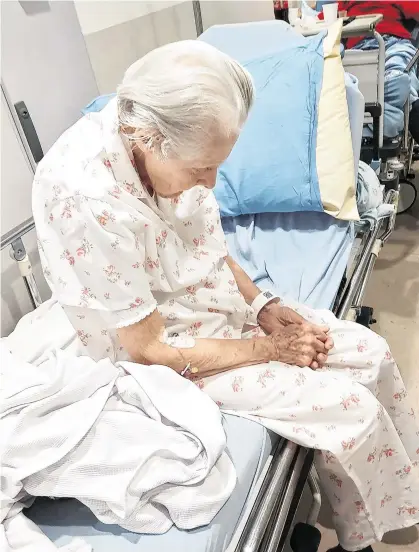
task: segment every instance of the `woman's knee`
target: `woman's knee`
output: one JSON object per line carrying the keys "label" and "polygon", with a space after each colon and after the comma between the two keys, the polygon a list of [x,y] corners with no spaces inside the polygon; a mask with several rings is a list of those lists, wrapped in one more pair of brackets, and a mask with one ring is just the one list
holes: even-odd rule
{"label": "woman's knee", "polygon": [[382,406],[371,391],[367,387],[354,381],[341,402],[342,411],[341,428],[346,427],[348,433],[347,438],[342,441],[342,446],[345,451],[345,444],[350,441],[359,445],[366,439],[369,439],[379,427],[384,414]]}
{"label": "woman's knee", "polygon": [[360,354],[361,358],[364,357],[366,362],[367,367],[374,367],[373,371],[376,376],[379,373],[385,360],[392,360],[392,357],[389,346],[386,340],[376,333],[364,327],[363,330],[359,337],[357,344],[357,352]]}

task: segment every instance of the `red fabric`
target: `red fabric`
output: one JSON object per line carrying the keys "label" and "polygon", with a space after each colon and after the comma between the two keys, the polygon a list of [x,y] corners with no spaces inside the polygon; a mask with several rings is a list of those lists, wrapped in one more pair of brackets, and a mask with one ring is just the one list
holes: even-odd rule
{"label": "red fabric", "polygon": [[[347,11],[347,17],[370,14],[382,14],[384,18],[377,26],[377,31],[381,34],[387,34],[402,38],[410,39],[411,36],[407,29],[403,26],[402,19],[414,19],[419,20],[419,1],[409,0],[394,2],[387,0],[380,1],[339,1],[338,11]],[[351,48],[363,38],[350,38],[347,43],[347,48]],[[318,18],[323,19],[323,13],[321,13]]]}

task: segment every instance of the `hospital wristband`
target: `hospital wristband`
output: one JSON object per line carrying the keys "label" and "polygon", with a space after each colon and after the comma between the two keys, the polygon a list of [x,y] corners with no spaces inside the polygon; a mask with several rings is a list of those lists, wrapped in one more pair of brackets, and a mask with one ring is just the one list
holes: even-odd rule
{"label": "hospital wristband", "polygon": [[276,299],[281,300],[278,296],[269,291],[264,291],[259,294],[254,300],[251,305],[253,312],[253,316],[257,319],[260,312],[267,304]]}

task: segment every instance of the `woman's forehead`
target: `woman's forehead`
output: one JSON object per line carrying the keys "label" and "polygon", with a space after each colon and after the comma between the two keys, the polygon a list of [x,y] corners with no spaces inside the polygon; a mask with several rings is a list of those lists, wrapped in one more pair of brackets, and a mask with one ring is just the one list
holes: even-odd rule
{"label": "woman's forehead", "polygon": [[218,139],[214,139],[207,147],[205,147],[200,155],[192,159],[183,162],[184,165],[191,168],[198,168],[217,167],[223,163],[229,155],[236,141],[237,137],[218,137]]}

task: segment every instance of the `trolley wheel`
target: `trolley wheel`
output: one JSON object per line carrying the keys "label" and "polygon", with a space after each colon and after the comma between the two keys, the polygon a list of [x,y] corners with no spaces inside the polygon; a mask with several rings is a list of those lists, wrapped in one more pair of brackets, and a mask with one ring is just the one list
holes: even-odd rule
{"label": "trolley wheel", "polygon": [[404,179],[400,181],[400,190],[398,203],[397,214],[401,214],[407,212],[414,204],[417,198],[418,193],[416,188],[414,184],[408,180]]}
{"label": "trolley wheel", "polygon": [[365,326],[366,328],[370,328],[370,326],[376,323],[376,321],[373,317],[373,315],[374,309],[370,307],[366,306],[362,306],[356,320],[358,324]]}
{"label": "trolley wheel", "polygon": [[295,525],[290,541],[291,548],[293,552],[317,552],[320,544],[321,538],[321,533],[317,528],[312,526],[308,524],[299,522]]}

